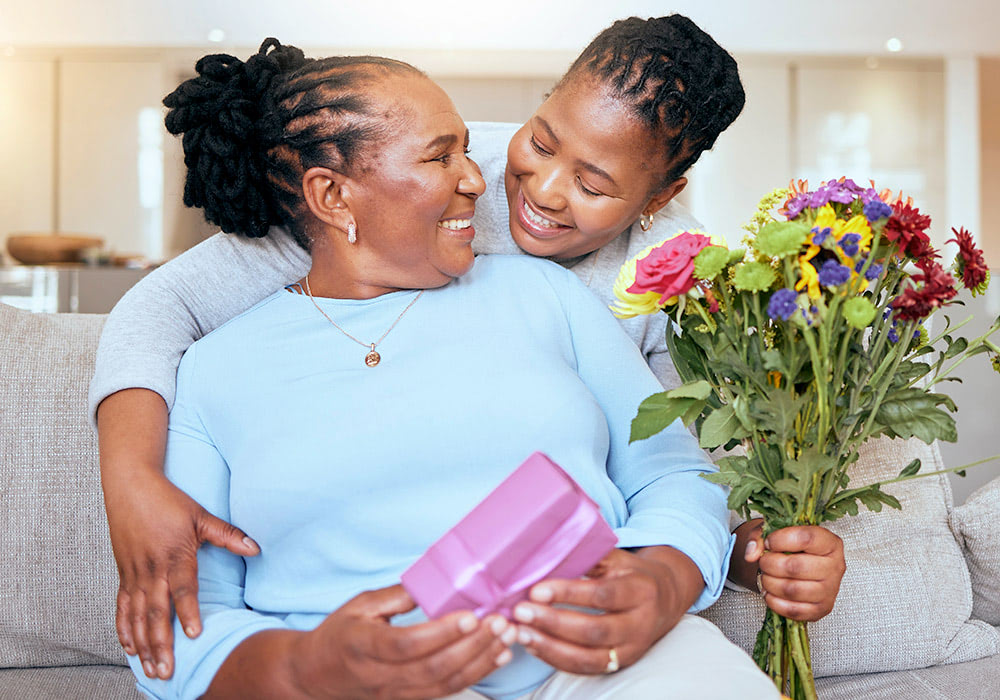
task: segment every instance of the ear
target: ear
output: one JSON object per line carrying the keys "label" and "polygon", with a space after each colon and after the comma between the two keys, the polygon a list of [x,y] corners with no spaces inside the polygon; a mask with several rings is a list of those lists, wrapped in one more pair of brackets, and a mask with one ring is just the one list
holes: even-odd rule
{"label": "ear", "polygon": [[312,215],[317,219],[330,226],[346,231],[348,226],[353,220],[348,203],[347,191],[350,187],[347,176],[325,167],[312,167],[304,173],[302,181],[304,199]]}
{"label": "ear", "polygon": [[666,185],[663,189],[653,194],[645,207],[643,208],[642,213],[646,215],[653,215],[669,203],[673,199],[683,191],[688,181],[686,177],[681,177]]}

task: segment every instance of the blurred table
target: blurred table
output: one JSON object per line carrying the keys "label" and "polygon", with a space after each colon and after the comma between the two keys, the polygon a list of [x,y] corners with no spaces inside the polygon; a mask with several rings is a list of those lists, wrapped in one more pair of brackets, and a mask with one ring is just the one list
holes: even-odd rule
{"label": "blurred table", "polygon": [[0,266],[0,302],[34,312],[107,313],[123,294],[152,270],[111,267],[92,267],[80,265],[24,266]]}

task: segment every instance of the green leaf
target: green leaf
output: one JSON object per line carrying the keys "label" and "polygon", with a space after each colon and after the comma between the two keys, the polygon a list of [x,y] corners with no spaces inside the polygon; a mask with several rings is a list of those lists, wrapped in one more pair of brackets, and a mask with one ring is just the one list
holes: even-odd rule
{"label": "green leaf", "polygon": [[700,251],[694,258],[694,269],[693,276],[697,279],[707,280],[715,278],[725,267],[729,260],[729,250],[721,246],[709,245]]}
{"label": "green leaf", "polygon": [[876,412],[876,420],[897,436],[903,438],[915,437],[930,445],[935,439],[951,442],[957,441],[957,430],[954,418],[936,405],[941,403],[948,404],[951,400],[945,395],[928,393],[918,387],[895,392],[886,398]]}
{"label": "green leaf", "polygon": [[649,397],[640,404],[637,415],[631,423],[630,443],[647,438],[663,430],[679,418],[683,416],[697,406],[700,412],[706,401],[693,398],[674,398],[669,396],[669,392],[660,392]]}
{"label": "green leaf", "polygon": [[912,476],[918,473],[921,467],[921,460],[918,458],[913,460],[899,473],[899,477],[905,477]]}
{"label": "green leaf", "polygon": [[774,271],[768,264],[756,261],[740,263],[735,269],[733,284],[736,289],[741,291],[760,292],[770,289],[777,279]]}
{"label": "green leaf", "polygon": [[797,254],[801,251],[802,246],[806,243],[809,230],[808,225],[802,222],[788,221],[775,221],[767,224],[759,231],[753,242],[754,248],[763,255],[774,258],[782,258]]}
{"label": "green leaf", "polygon": [[748,433],[737,418],[732,405],[725,405],[711,412],[702,424],[699,436],[699,445],[706,449],[712,449],[724,444],[730,440],[745,437]]}
{"label": "green leaf", "polygon": [[965,351],[968,345],[968,341],[964,337],[959,337],[952,342],[946,349],[943,355],[945,359],[950,359]]}
{"label": "green leaf", "polygon": [[674,389],[665,392],[666,397],[674,399],[687,398],[703,400],[708,398],[712,390],[711,384],[704,380],[698,380],[693,382],[689,382]]}

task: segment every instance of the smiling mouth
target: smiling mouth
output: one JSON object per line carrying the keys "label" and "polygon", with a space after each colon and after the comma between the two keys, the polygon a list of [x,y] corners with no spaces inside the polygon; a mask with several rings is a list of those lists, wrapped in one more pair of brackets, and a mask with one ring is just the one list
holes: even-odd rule
{"label": "smiling mouth", "polygon": [[438,222],[438,226],[450,230],[458,231],[469,228],[472,224],[472,219],[446,219]]}
{"label": "smiling mouth", "polygon": [[517,208],[518,218],[522,225],[530,233],[539,237],[545,238],[559,235],[572,228],[544,216],[537,212],[527,201],[522,192],[518,192]]}

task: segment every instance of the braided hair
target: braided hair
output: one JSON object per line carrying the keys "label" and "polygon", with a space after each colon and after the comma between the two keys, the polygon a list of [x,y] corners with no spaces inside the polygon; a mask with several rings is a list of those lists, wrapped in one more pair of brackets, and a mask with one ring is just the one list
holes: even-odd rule
{"label": "braided hair", "polygon": [[246,63],[228,54],[207,55],[196,63],[197,76],[185,81],[162,101],[168,109],[165,121],[169,133],[182,136],[186,176],[183,199],[186,206],[203,208],[206,219],[226,232],[253,237],[266,236],[271,225],[284,225],[303,249],[309,250],[309,240],[303,224],[305,205],[301,184],[305,171],[319,165],[349,174],[363,168],[369,145],[387,133],[388,123],[365,96],[364,86],[384,72],[423,74],[409,64],[385,58],[369,56],[306,58],[301,50],[269,37]]}
{"label": "braided hair", "polygon": [[629,104],[633,112],[662,144],[668,169],[661,185],[672,183],[697,161],[703,151],[712,148],[718,135],[734,121],[743,108],[745,98],[735,59],[685,15],[673,15],[645,20],[635,17],[617,21],[598,35],[583,51],[557,85],[555,91],[580,75],[595,77],[611,90],[613,96]]}

